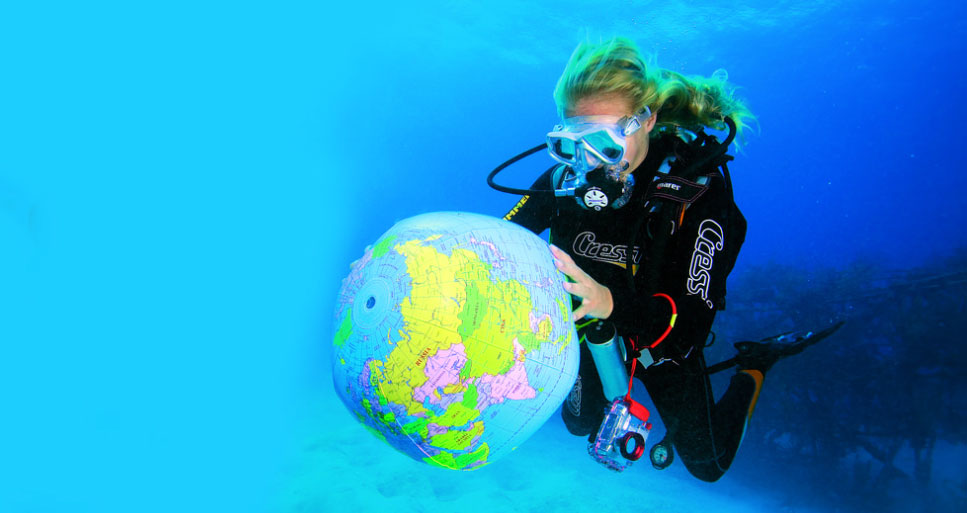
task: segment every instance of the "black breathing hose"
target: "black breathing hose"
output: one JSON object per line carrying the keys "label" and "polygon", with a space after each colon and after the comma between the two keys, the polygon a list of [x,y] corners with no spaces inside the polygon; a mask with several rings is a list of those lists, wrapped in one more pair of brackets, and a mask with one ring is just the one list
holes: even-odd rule
{"label": "black breathing hose", "polygon": [[543,143],[522,153],[498,166],[487,176],[487,184],[492,188],[498,191],[511,194],[524,195],[528,195],[536,193],[549,192],[555,192],[552,190],[542,190],[520,189],[507,187],[496,184],[493,179],[499,172],[522,159],[547,148],[547,144]]}

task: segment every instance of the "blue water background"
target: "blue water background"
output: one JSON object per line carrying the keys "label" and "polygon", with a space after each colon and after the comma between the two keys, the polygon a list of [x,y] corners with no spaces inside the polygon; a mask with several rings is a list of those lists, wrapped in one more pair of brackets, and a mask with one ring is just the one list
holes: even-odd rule
{"label": "blue water background", "polygon": [[[538,143],[557,117],[550,93],[571,50],[584,37],[630,36],[664,68],[705,75],[724,67],[761,123],[732,167],[737,199],[751,225],[736,274],[773,261],[809,269],[843,266],[864,258],[901,270],[953,252],[967,240],[961,131],[967,10],[961,2],[851,2],[577,2],[374,2],[336,6],[304,2],[53,2],[5,3],[0,11],[0,511],[269,511],[323,503],[328,490],[368,499],[371,509],[391,508],[389,500],[353,474],[351,483],[318,468],[348,469],[356,459],[380,460],[430,481],[430,471],[366,441],[370,438],[332,399],[328,356],[334,295],[352,260],[397,220],[423,212],[455,209],[501,216],[515,201],[485,186],[485,173],[509,156]],[[734,507],[755,509],[760,491],[737,479],[715,485]],[[642,485],[694,486],[679,465],[670,477],[637,467]],[[582,458],[584,448],[557,423],[546,428],[568,458]],[[664,504],[684,512],[704,507],[702,495],[664,495]],[[507,173],[504,180],[524,186],[544,164],[539,161]],[[319,443],[311,440],[339,441],[338,452],[319,454]],[[546,455],[525,443],[526,457],[539,464]],[[544,482],[548,494],[564,485]]]}

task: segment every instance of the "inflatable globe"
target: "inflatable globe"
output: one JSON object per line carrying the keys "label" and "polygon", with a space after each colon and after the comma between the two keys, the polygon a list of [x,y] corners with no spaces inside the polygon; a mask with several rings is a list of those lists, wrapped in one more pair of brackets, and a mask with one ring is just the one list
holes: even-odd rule
{"label": "inflatable globe", "polygon": [[336,391],[353,416],[375,435],[413,459],[451,469],[468,470],[478,468],[512,451],[539,428],[562,403],[576,379],[579,353],[569,297],[562,287],[564,276],[556,269],[545,241],[527,230],[507,221],[475,214],[446,212],[420,215],[398,222],[354,263],[339,292],[335,314],[333,378]]}

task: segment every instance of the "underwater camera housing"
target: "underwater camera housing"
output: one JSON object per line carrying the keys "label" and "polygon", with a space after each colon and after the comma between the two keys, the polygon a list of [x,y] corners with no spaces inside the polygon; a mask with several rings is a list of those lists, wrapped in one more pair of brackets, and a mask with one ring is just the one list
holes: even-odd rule
{"label": "underwater camera housing", "polygon": [[644,406],[627,397],[619,397],[614,400],[608,409],[597,434],[595,441],[588,444],[588,452],[595,460],[612,470],[620,472],[629,467],[643,455],[645,450],[645,442],[652,427],[648,420],[650,413]]}

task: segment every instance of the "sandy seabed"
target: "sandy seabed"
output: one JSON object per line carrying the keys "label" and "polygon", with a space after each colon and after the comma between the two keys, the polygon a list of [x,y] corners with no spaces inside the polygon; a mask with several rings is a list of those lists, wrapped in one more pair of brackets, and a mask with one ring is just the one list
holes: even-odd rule
{"label": "sandy seabed", "polygon": [[[726,476],[716,483],[704,483],[690,476],[679,461],[666,471],[655,471],[645,459],[622,473],[613,472],[592,460],[586,451],[584,439],[569,434],[556,414],[533,436],[504,458],[474,471],[462,472],[436,468],[402,455],[372,435],[354,420],[334,395],[325,399],[326,429],[306,442],[297,467],[286,484],[281,510],[291,512],[435,512],[453,510],[463,513],[490,512],[532,512],[549,513],[558,511],[608,513],[613,510],[688,513],[734,513],[754,511],[810,512],[815,510],[796,507],[789,497],[761,490],[753,491]],[[657,426],[652,432],[649,447],[664,430]]]}

